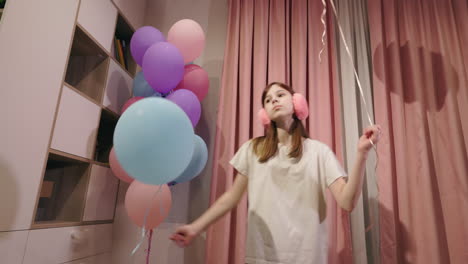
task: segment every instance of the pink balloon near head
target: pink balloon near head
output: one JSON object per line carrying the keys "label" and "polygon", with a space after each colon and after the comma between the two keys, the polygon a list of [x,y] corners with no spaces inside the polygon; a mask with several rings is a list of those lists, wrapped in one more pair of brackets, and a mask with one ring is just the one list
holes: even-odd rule
{"label": "pink balloon near head", "polygon": [[125,170],[121,167],[120,163],[119,163],[115,154],[114,148],[112,146],[109,157],[109,164],[112,171],[116,177],[125,182],[130,183],[133,181],[135,180],[127,174]]}
{"label": "pink balloon near head", "polygon": [[127,101],[123,106],[121,110],[121,114],[123,114],[127,108],[131,106],[134,103],[140,100],[146,98],[144,97],[133,97],[128,100]]}
{"label": "pink balloon near head", "polygon": [[200,102],[204,99],[208,92],[209,86],[209,80],[207,72],[201,67],[197,65],[193,64],[189,64],[184,66],[184,75],[182,80],[174,90],[184,89],[192,91],[197,97]]}
{"label": "pink balloon near head", "polygon": [[205,35],[203,30],[200,25],[196,22],[190,19],[184,19],[175,23],[169,30],[167,40],[178,48],[183,56],[184,60],[184,63],[188,63],[199,57],[203,50],[205,45]]}
{"label": "pink balloon near head", "polygon": [[[125,199],[125,207],[129,217],[137,226],[142,227],[144,226],[147,230],[153,229],[163,222],[168,215],[172,204],[171,192],[167,184],[161,185],[148,185],[137,181],[133,181],[127,191]],[[148,210],[148,214],[144,225],[145,214]]]}

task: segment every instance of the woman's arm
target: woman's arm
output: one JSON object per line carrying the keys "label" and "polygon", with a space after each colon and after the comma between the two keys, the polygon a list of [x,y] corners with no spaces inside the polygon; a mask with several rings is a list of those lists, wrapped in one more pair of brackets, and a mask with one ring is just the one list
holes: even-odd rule
{"label": "woman's arm", "polygon": [[362,185],[366,158],[366,154],[358,153],[357,158],[351,172],[348,177],[347,183],[344,178],[340,178],[331,184],[329,188],[336,200],[339,206],[345,210],[349,211],[353,210],[360,195],[362,190]]}
{"label": "woman's arm", "polygon": [[208,210],[192,223],[187,225],[182,226],[176,229],[175,233],[169,238],[176,242],[181,248],[189,245],[195,237],[237,205],[247,188],[248,182],[248,178],[242,174],[238,174],[235,179],[232,187],[219,198]]}
{"label": "woman's arm", "polygon": [[206,228],[225,214],[238,204],[238,203],[247,189],[248,182],[248,178],[242,174],[238,174],[235,179],[232,187],[219,198],[208,210],[192,223],[192,224],[198,232],[201,232],[206,229]]}
{"label": "woman's arm", "polygon": [[370,126],[364,130],[364,133],[359,140],[358,147],[357,157],[348,179],[347,183],[343,178],[341,178],[332,183],[329,188],[336,200],[339,206],[348,211],[352,211],[353,210],[362,191],[362,186],[364,175],[364,171],[368,153],[372,146],[371,140],[375,145],[379,141],[381,132],[380,126]]}

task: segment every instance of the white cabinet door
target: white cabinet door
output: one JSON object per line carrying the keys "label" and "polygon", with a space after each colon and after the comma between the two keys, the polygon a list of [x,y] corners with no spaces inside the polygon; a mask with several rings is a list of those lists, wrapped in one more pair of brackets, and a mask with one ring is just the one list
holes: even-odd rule
{"label": "white cabinet door", "polygon": [[100,107],[66,86],[64,86],[63,89],[55,127],[51,147],[54,149],[58,150],[79,156],[91,159],[93,158],[94,148],[99,124],[100,114]]}
{"label": "white cabinet door", "polygon": [[0,255],[1,263],[16,264],[21,264],[23,260],[24,252],[26,247],[28,232],[30,231],[14,231],[12,232],[0,232]]}
{"label": "white cabinet door", "polygon": [[34,208],[48,150],[51,132],[67,60],[78,8],[79,0],[45,0],[41,1],[21,0],[8,1],[7,10],[0,23],[0,97],[2,101],[0,105],[0,210],[0,231],[17,230],[22,230],[30,228],[32,221]]}
{"label": "white cabinet door", "polygon": [[79,12],[78,17],[78,23],[96,39],[108,52],[110,52],[115,30],[117,18],[117,9],[110,0],[81,0]]}
{"label": "white cabinet door", "polygon": [[31,230],[29,236],[23,264],[47,264],[62,263],[112,251],[112,224],[103,224],[101,225],[78,226],[72,227],[43,229],[35,230]]}
{"label": "white cabinet door", "polygon": [[124,105],[126,101],[132,97],[132,92],[133,78],[118,64],[114,60],[110,60],[107,82],[104,95],[103,105],[107,107],[116,113],[120,114],[122,106]]}
{"label": "white cabinet door", "polygon": [[[130,24],[136,29],[137,29],[145,25],[145,18],[146,17],[141,14],[145,14],[147,6],[149,2],[150,1],[144,0],[134,0],[130,1],[126,0],[112,0],[119,9],[123,15],[127,18]],[[181,2],[175,2],[178,3],[183,3]],[[168,4],[164,5],[165,6]]]}
{"label": "white cabinet door", "polygon": [[91,170],[90,181],[89,181],[83,220],[85,221],[108,220],[112,220],[114,216],[114,211],[116,203],[119,180],[113,174],[110,168],[94,165],[93,165]]}

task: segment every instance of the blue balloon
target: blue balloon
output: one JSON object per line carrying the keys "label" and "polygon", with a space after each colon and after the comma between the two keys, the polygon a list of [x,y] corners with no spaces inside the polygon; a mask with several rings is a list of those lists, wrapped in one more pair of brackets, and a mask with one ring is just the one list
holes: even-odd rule
{"label": "blue balloon", "polygon": [[143,71],[139,71],[136,75],[133,81],[133,95],[136,97],[149,97],[154,95],[155,94],[155,90],[148,84],[143,75]]}
{"label": "blue balloon", "polygon": [[192,158],[189,164],[182,174],[173,181],[176,183],[187,182],[199,175],[204,168],[207,162],[208,156],[208,152],[207,147],[205,143],[202,138],[195,134],[194,138],[194,142],[195,146]]}
{"label": "blue balloon", "polygon": [[165,184],[175,179],[185,170],[192,159],[194,148],[194,131],[191,122],[183,110],[178,106],[167,99],[155,97],[148,97],[140,100],[129,107],[122,115],[118,121],[114,133],[114,147],[117,158],[120,164],[129,175],[136,180],[148,184],[158,185]]}

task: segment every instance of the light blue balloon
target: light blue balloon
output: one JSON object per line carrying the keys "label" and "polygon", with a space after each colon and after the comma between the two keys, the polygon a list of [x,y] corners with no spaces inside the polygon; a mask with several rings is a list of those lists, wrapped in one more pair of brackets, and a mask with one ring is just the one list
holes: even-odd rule
{"label": "light blue balloon", "polygon": [[205,143],[202,138],[195,134],[194,139],[194,144],[195,146],[192,158],[189,164],[182,174],[173,181],[176,183],[180,183],[189,181],[199,175],[204,168],[207,162],[208,156],[208,152],[207,147]]}
{"label": "light blue balloon", "polygon": [[149,85],[143,75],[143,71],[139,71],[136,75],[133,81],[133,95],[136,97],[148,97],[153,96],[154,93],[155,95],[155,90]]}
{"label": "light blue balloon", "polygon": [[194,132],[191,122],[183,110],[178,106],[167,99],[155,97],[148,97],[140,100],[130,106],[122,115],[118,121],[114,133],[114,147],[117,159],[126,172],[134,179],[147,184],[159,185],[167,183],[175,179],[185,170],[192,159],[194,148]]}

